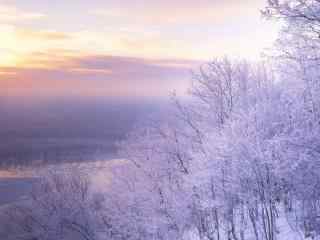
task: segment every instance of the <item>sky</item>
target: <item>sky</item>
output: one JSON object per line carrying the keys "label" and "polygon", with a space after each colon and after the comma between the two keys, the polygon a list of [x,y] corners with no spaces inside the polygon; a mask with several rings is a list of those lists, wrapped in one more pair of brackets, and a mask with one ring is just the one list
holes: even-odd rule
{"label": "sky", "polygon": [[184,92],[192,75],[189,73],[203,63],[217,57],[227,56],[247,58],[251,60],[258,60],[262,50],[271,46],[277,35],[277,28],[274,23],[262,19],[260,13],[265,4],[265,0],[89,0],[0,0],[0,96],[19,97],[66,97],[70,96],[85,97],[113,97],[142,96],[155,97],[167,95],[174,90]]}

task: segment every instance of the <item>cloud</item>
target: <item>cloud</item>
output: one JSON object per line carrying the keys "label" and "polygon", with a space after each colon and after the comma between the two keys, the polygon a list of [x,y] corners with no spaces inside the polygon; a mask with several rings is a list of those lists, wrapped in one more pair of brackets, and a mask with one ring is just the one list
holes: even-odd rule
{"label": "cloud", "polygon": [[[1,43],[0,52],[1,56],[0,61],[0,66],[15,66],[25,64],[29,66],[36,62],[40,63],[42,60],[42,65],[50,59],[47,58],[52,58],[53,61],[56,57],[57,53],[52,51],[51,49],[57,50],[60,46],[64,46],[68,48],[66,44],[67,42],[72,40],[72,36],[68,33],[49,30],[38,30],[26,28],[18,27],[14,25],[4,24],[0,24],[0,35]],[[45,57],[48,59],[41,59],[42,55],[41,52],[50,53],[51,57],[47,53]],[[63,50],[66,52],[68,50]],[[40,60],[35,60],[35,58]],[[61,53],[60,51],[57,52]]]}
{"label": "cloud", "polygon": [[72,36],[71,35],[64,32],[60,32],[52,30],[35,30],[22,28],[16,30],[16,36],[19,38],[26,40],[30,39],[33,40],[37,39],[38,40],[42,40],[47,41],[45,40],[51,41],[66,40],[72,38]]}
{"label": "cloud", "polygon": [[[184,25],[191,24],[219,24],[227,22],[234,21],[238,19],[251,17],[255,18],[259,13],[259,9],[263,6],[260,2],[255,0],[247,1],[208,1],[204,0],[198,1],[181,1],[177,0],[173,1],[150,1],[149,4],[144,1],[138,1],[130,2],[122,0],[123,4],[119,3],[106,9],[97,9],[90,12],[93,14],[108,19],[117,20],[123,22],[148,25],[156,24],[161,25],[165,25],[180,24]],[[127,7],[123,8],[118,6],[123,6],[124,3]]]}
{"label": "cloud", "polygon": [[22,68],[14,67],[0,68],[1,75],[0,88],[0,95],[13,96],[49,96],[53,97],[62,96],[98,97],[119,96],[123,97],[138,96],[167,96],[171,91],[176,90],[180,92],[184,91],[190,78],[190,70],[199,64],[199,62],[186,60],[159,60],[101,55],[92,56],[72,57],[58,68]]}
{"label": "cloud", "polygon": [[90,75],[94,74],[111,75],[113,73],[112,70],[106,69],[94,69],[83,67],[74,67],[76,68],[72,68],[68,71],[73,72],[74,72],[82,74],[90,74]]}
{"label": "cloud", "polygon": [[0,20],[2,23],[7,22],[7,23],[26,21],[37,20],[45,17],[46,15],[40,13],[30,12],[24,11],[19,9],[15,6],[9,5],[0,5]]}
{"label": "cloud", "polygon": [[[94,0],[90,1],[80,0],[75,4],[70,1],[57,0],[57,8],[52,8],[43,2],[35,1],[26,5],[18,1],[17,6],[0,4],[0,37],[1,41],[0,54],[0,94],[37,96],[37,95],[60,96],[76,95],[83,96],[120,96],[139,95],[143,96],[166,95],[175,88],[181,91],[187,87],[186,83],[190,77],[190,70],[200,63],[194,59],[207,60],[213,57],[228,55],[235,56],[256,57],[262,49],[274,39],[274,30],[259,22],[259,10],[262,1],[258,0],[241,1],[237,0],[161,0],[114,0],[106,1]],[[40,13],[37,9],[50,13],[50,18]],[[85,11],[88,12],[95,7],[91,14],[81,14]],[[25,11],[23,5],[33,10]]]}
{"label": "cloud", "polygon": [[[261,50],[274,39],[273,31],[257,23],[259,0],[242,1],[230,0],[223,1],[211,0],[165,0],[161,1],[127,0],[111,0],[103,3],[95,0],[90,4],[83,0],[78,4],[68,3],[66,9],[73,7],[72,17],[68,16],[71,12],[61,8],[46,9],[46,4],[41,5],[41,9],[46,12],[50,12],[50,16],[43,21],[28,22],[44,17],[45,15],[37,12],[39,7],[38,0],[27,6],[32,12],[19,9],[23,4],[17,4],[17,6],[0,4],[0,36],[1,42],[0,57],[0,66],[12,66],[43,68],[56,68],[66,61],[55,54],[56,49],[76,52],[82,56],[87,55],[109,55],[158,59],[165,58],[195,59],[208,60],[214,56],[235,55],[242,55],[257,58]],[[79,14],[85,7],[88,11],[98,5],[102,5],[90,14]],[[1,21],[1,16],[10,22]],[[64,21],[67,14],[70,21]],[[38,52],[47,54],[38,56]],[[50,62],[54,66],[49,66]]]}

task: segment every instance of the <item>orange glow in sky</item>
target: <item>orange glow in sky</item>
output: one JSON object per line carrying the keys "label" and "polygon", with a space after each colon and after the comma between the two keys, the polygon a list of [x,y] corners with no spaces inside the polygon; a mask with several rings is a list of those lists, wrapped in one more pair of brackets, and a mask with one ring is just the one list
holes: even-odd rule
{"label": "orange glow in sky", "polygon": [[[242,57],[257,60],[263,49],[271,46],[277,35],[278,28],[272,23],[261,19],[260,12],[264,5],[264,0],[237,1],[233,0],[220,1],[214,0],[149,0],[114,0],[106,1],[96,0],[88,1],[84,0],[72,1],[58,0],[54,1],[44,0],[3,0],[0,4],[0,95],[36,95],[40,92],[45,95],[66,94],[71,91],[81,95],[96,95],[117,95],[144,94],[159,95],[164,94],[172,88],[181,86],[188,77],[186,73],[200,63],[221,56]],[[157,84],[166,87],[156,89]]]}

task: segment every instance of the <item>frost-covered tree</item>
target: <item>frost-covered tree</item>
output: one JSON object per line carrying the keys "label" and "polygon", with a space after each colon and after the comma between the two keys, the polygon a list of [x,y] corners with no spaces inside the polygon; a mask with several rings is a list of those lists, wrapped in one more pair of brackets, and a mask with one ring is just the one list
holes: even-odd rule
{"label": "frost-covered tree", "polygon": [[173,95],[172,107],[161,120],[145,120],[136,127],[119,146],[121,155],[126,159],[120,167],[112,168],[112,177],[103,194],[95,195],[80,175],[67,174],[67,178],[52,176],[40,184],[36,193],[26,205],[18,206],[11,214],[24,232],[41,239],[67,238],[69,233],[77,233],[85,239],[141,240],[145,239],[164,240],[174,239],[211,240],[271,240],[282,239],[284,224],[290,226],[294,234],[304,237],[320,237],[320,95],[319,66],[320,0],[270,0],[263,14],[279,19],[285,24],[277,42],[276,57],[269,62],[253,63],[225,58],[214,60],[193,73],[193,81],[187,98],[182,100]]}
{"label": "frost-covered tree", "polygon": [[[190,98],[185,102],[174,100],[175,109],[165,123],[150,123],[134,131],[123,144],[127,157],[145,176],[159,195],[157,209],[163,204],[167,207],[163,219],[167,227],[174,222],[179,237],[189,233],[196,234],[199,239],[246,239],[250,238],[271,240],[276,239],[279,233],[279,219],[287,217],[291,226],[295,225],[295,231],[301,231],[306,235],[317,232],[318,176],[318,151],[319,121],[306,94],[305,85],[309,75],[296,69],[288,76],[280,74],[267,64],[250,64],[243,61],[219,60],[217,59],[201,68],[194,76],[194,81],[190,91]],[[310,84],[310,91],[316,91],[316,84]],[[306,173],[313,174],[306,179]],[[152,218],[161,216],[156,214]]]}
{"label": "frost-covered tree", "polygon": [[[274,239],[272,235],[275,231],[275,206],[276,196],[274,167],[277,163],[273,158],[264,156],[269,149],[258,149],[263,147],[268,138],[272,138],[277,126],[273,122],[278,121],[284,109],[274,110],[280,107],[278,101],[281,95],[276,89],[273,76],[265,65],[252,66],[244,61],[219,60],[217,59],[201,68],[199,72],[194,74],[194,81],[190,91],[190,98],[186,104],[176,100],[174,101],[176,108],[172,113],[172,118],[161,124],[150,123],[145,127],[139,128],[129,136],[128,140],[123,143],[127,158],[144,174],[148,182],[152,182],[160,197],[159,202],[169,208],[164,212],[167,217],[168,223],[173,221],[179,233],[189,231],[197,232],[200,239],[215,239],[228,236],[229,239],[244,239],[248,225],[249,213],[253,222],[253,228],[259,238],[261,234],[268,239]],[[256,213],[263,214],[261,218],[265,226],[258,229],[256,221]],[[252,200],[249,205],[248,199]],[[261,205],[261,200],[265,205]]]}
{"label": "frost-covered tree", "polygon": [[319,31],[320,23],[320,2],[316,0],[302,0],[276,1],[270,0],[266,9],[264,12],[267,16],[282,20],[284,26],[278,41],[278,52],[282,57],[279,68],[283,87],[287,88],[286,92],[290,92],[286,101],[290,106],[287,111],[290,118],[288,131],[283,137],[281,143],[281,157],[285,159],[290,159],[292,163],[287,174],[282,176],[287,181],[284,191],[287,196],[286,203],[288,207],[290,215],[289,219],[294,227],[300,230],[306,235],[319,235],[320,224],[318,219],[319,213],[318,205],[319,201],[318,187],[319,181],[319,133],[320,107],[319,88],[320,84],[318,67],[320,63],[319,53],[320,45]]}

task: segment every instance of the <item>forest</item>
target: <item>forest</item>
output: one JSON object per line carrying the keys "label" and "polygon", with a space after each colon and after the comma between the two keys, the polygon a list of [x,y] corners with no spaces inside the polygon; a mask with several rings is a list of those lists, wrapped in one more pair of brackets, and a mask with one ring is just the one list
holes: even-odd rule
{"label": "forest", "polygon": [[283,24],[278,39],[273,48],[265,52],[263,60],[256,62],[230,57],[214,59],[194,70],[187,97],[172,96],[171,108],[166,109],[165,118],[149,117],[138,123],[125,139],[117,144],[120,156],[125,158],[118,164],[111,164],[106,171],[110,177],[98,190],[90,180],[94,172],[81,168],[68,168],[46,174],[34,187],[29,200],[9,207],[7,211],[4,236],[14,236],[10,239],[40,240],[69,239],[103,240],[275,240],[320,239],[320,61],[320,0],[268,0],[267,6],[262,11],[262,17]]}

